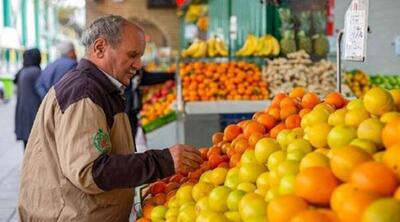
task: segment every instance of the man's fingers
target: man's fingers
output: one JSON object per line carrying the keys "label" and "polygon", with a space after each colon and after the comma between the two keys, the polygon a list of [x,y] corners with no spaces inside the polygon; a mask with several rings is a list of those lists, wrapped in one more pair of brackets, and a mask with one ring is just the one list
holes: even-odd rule
{"label": "man's fingers", "polygon": [[183,160],[182,163],[187,166],[191,168],[197,168],[199,167],[199,163],[197,163],[197,162],[190,159],[187,159],[187,158]]}
{"label": "man's fingers", "polygon": [[190,159],[191,160],[199,164],[201,164],[203,161],[200,155],[199,155],[192,153],[185,153],[184,158]]}

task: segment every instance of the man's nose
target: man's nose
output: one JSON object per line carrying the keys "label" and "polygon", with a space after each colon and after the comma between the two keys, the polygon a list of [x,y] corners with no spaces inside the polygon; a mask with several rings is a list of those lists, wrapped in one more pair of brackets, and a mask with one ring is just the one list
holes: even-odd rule
{"label": "man's nose", "polygon": [[137,69],[138,70],[142,68],[142,64],[141,59],[137,59],[139,60],[135,60],[132,64],[132,68]]}

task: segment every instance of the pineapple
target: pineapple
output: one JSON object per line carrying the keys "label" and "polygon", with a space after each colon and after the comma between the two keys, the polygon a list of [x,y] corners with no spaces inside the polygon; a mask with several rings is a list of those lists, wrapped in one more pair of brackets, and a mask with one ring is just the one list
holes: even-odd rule
{"label": "pineapple", "polygon": [[290,9],[286,8],[280,8],[279,10],[279,14],[281,22],[281,31],[282,39],[280,40],[281,50],[284,55],[296,51],[296,46],[294,26],[292,13],[291,13]]}
{"label": "pineapple", "polygon": [[297,34],[298,48],[301,49],[305,50],[308,54],[311,54],[312,52],[312,42],[310,36],[310,28],[311,24],[310,17],[311,14],[310,11],[306,11],[301,13],[299,18],[300,24],[299,31]]}
{"label": "pineapple", "polygon": [[329,52],[329,42],[325,34],[326,28],[326,16],[325,11],[315,11],[317,12],[313,12],[313,16],[314,26],[316,33],[317,34],[313,37],[314,39],[313,46],[314,52],[317,56],[324,57],[326,57]]}
{"label": "pineapple", "polygon": [[281,48],[282,53],[285,55],[296,51],[296,45],[294,31],[286,31],[285,33],[284,31],[283,37],[280,42]]}
{"label": "pineapple", "polygon": [[329,52],[329,42],[326,36],[322,34],[317,34],[316,38],[314,40],[314,53],[319,56],[324,57],[326,57]]}

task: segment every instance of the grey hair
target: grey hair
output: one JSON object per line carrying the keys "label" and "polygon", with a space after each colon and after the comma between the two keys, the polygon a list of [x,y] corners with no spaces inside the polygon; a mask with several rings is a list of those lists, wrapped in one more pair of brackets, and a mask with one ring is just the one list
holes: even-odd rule
{"label": "grey hair", "polygon": [[118,45],[121,41],[121,29],[124,24],[129,23],[126,19],[121,16],[115,15],[106,15],[108,16],[103,16],[99,18],[94,21],[83,31],[81,39],[82,43],[86,49],[90,47],[94,42],[97,39],[101,36],[106,39],[109,44],[114,47]]}
{"label": "grey hair", "polygon": [[70,51],[75,49],[74,46],[74,44],[70,41],[63,41],[58,44],[57,48],[61,55],[63,55],[63,56],[70,52]]}

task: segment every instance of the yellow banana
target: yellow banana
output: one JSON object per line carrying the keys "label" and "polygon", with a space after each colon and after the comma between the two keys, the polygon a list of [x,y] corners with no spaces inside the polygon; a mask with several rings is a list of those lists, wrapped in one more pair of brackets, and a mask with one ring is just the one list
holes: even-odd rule
{"label": "yellow banana", "polygon": [[265,41],[265,36],[263,36],[259,38],[258,41],[254,54],[255,55],[261,55],[261,53],[264,47]]}
{"label": "yellow banana", "polygon": [[270,38],[271,36],[270,40],[272,47],[272,55],[274,56],[278,56],[280,53],[280,45],[278,41],[275,37],[271,35]]}
{"label": "yellow banana", "polygon": [[215,48],[217,52],[220,56],[224,56],[224,57],[228,55],[228,52],[225,45],[224,41],[220,39],[216,39],[215,44]]}
{"label": "yellow banana", "polygon": [[205,57],[207,52],[207,43],[203,41],[201,41],[197,44],[199,44],[199,49],[191,56],[194,58],[198,58]]}
{"label": "yellow banana", "polygon": [[271,36],[270,35],[267,35],[263,36],[263,38],[264,42],[263,47],[259,54],[261,55],[259,56],[268,56],[273,52],[273,48]]}
{"label": "yellow banana", "polygon": [[200,45],[198,40],[195,40],[187,49],[182,51],[182,57],[190,57],[199,50]]}
{"label": "yellow banana", "polygon": [[250,43],[248,47],[249,48],[245,48],[247,49],[243,51],[243,56],[249,56],[254,54],[252,53],[254,53],[258,43],[258,38],[256,36],[252,35],[251,35],[250,39]]}
{"label": "yellow banana", "polygon": [[254,53],[255,50],[257,46],[257,37],[252,34],[249,34],[247,37],[245,42],[242,48],[237,51],[236,54],[238,56],[248,56]]}
{"label": "yellow banana", "polygon": [[217,55],[218,51],[216,48],[216,42],[215,38],[211,37],[213,38],[208,39],[207,42],[207,54],[209,57],[213,57]]}

